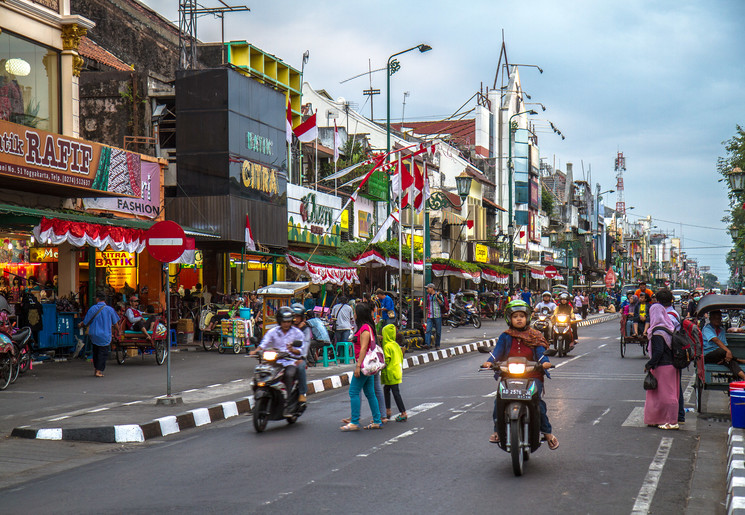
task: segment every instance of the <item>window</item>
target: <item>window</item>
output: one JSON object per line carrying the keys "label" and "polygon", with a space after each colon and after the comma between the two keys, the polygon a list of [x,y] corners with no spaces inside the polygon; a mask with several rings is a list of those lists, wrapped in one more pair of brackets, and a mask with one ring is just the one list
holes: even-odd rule
{"label": "window", "polygon": [[60,99],[59,86],[59,53],[52,49],[47,48],[7,32],[3,31],[0,35],[0,119],[52,132],[59,132],[59,103]]}

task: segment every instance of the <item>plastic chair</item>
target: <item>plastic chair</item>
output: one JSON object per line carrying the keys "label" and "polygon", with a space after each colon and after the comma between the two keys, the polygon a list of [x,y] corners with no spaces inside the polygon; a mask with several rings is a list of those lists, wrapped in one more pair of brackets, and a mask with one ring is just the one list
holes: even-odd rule
{"label": "plastic chair", "polygon": [[[319,359],[323,364],[324,367],[328,367],[330,363],[339,364],[339,361],[335,347],[330,342],[321,348],[321,354]],[[329,357],[330,354],[333,357]]]}
{"label": "plastic chair", "polygon": [[175,329],[170,329],[171,346],[176,346],[177,344],[177,330]]}
{"label": "plastic chair", "polygon": [[340,364],[351,364],[355,362],[354,349],[354,344],[351,342],[337,342],[336,346],[337,354],[337,358]]}

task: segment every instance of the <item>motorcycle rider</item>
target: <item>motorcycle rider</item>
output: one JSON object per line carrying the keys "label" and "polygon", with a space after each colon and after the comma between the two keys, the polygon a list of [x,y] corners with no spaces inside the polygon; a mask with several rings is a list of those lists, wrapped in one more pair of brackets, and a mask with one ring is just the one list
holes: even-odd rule
{"label": "motorcycle rider", "polygon": [[307,364],[305,359],[310,348],[311,342],[313,335],[311,327],[306,322],[306,316],[308,311],[312,314],[312,310],[306,310],[303,304],[295,303],[291,307],[294,315],[293,320],[293,326],[302,331],[304,336],[303,341],[303,346],[299,349],[301,352],[301,358],[296,361],[298,382],[298,390],[299,394],[298,401],[302,403],[306,402],[307,388]]}
{"label": "motorcycle rider", "polygon": [[458,319],[458,323],[462,325],[466,323],[467,308],[466,304],[463,299],[463,293],[457,293],[452,304],[453,314]]}
{"label": "motorcycle rider", "polygon": [[[529,327],[528,323],[531,313],[531,308],[527,303],[521,300],[509,302],[505,309],[505,319],[508,325],[508,330],[501,334],[487,361],[482,364],[482,368],[490,368],[492,363],[503,361],[510,357],[523,357],[541,364],[544,370],[529,373],[527,377],[535,377],[540,385],[539,398],[539,407],[541,415],[540,428],[550,449],[555,450],[559,445],[559,441],[552,433],[552,429],[547,414],[547,407],[541,396],[543,389],[543,373],[551,366],[548,357],[544,355],[547,345],[546,341],[540,332]],[[497,430],[497,402],[495,397],[493,416],[494,424],[494,432],[488,440],[492,443],[499,443],[499,436]],[[496,380],[499,376],[498,370],[495,374]]]}
{"label": "motorcycle rider", "polygon": [[570,294],[566,292],[562,292],[559,296],[559,303],[555,310],[552,320],[555,324],[555,319],[557,315],[562,314],[567,315],[571,323],[571,328],[573,336],[573,341],[570,347],[570,349],[576,345],[578,341],[577,323],[574,319],[574,307],[572,306]]}
{"label": "motorcycle rider", "polygon": [[[302,354],[301,348],[296,348],[292,345],[294,341],[298,340],[303,341],[304,337],[303,332],[293,326],[294,311],[288,306],[282,306],[277,310],[276,317],[278,325],[267,332],[258,348],[251,351],[250,355],[256,355],[259,350],[274,349],[280,352],[285,352],[300,358]],[[288,396],[290,392],[297,373],[298,368],[296,364],[297,360],[290,358],[282,358],[277,362],[284,367],[284,373],[283,380]],[[294,412],[294,406],[285,405],[285,414]]]}
{"label": "motorcycle rider", "polygon": [[[556,309],[557,305],[552,298],[551,292],[547,291],[543,291],[542,298],[541,302],[537,303],[534,308],[534,316],[541,313],[545,310],[552,315]],[[547,339],[550,339],[551,329],[548,325],[544,331],[544,337]]]}

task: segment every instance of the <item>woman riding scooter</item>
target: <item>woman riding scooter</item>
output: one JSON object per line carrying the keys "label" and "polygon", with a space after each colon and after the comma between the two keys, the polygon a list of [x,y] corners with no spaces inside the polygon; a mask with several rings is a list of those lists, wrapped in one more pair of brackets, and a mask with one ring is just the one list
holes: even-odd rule
{"label": "woman riding scooter", "polygon": [[559,296],[559,303],[554,312],[554,316],[561,314],[567,315],[571,321],[571,325],[573,336],[573,341],[570,347],[570,350],[577,344],[578,340],[577,321],[574,320],[574,309],[571,303],[570,296],[567,292],[562,292]]}
{"label": "woman riding scooter", "polygon": [[[489,369],[494,361],[500,362],[510,357],[523,357],[542,365],[543,371],[533,372],[540,385],[541,393],[543,389],[543,375],[551,365],[544,353],[547,347],[547,343],[540,332],[527,326],[531,311],[530,305],[521,300],[509,302],[505,309],[505,319],[508,325],[508,330],[501,334],[487,361],[481,366]],[[540,429],[550,449],[555,450],[559,445],[559,441],[552,433],[552,429],[547,414],[546,404],[541,397],[539,402],[540,414]],[[499,443],[499,436],[497,430],[497,403],[495,398],[495,404],[493,416],[495,426],[494,432],[488,440],[492,443]]]}

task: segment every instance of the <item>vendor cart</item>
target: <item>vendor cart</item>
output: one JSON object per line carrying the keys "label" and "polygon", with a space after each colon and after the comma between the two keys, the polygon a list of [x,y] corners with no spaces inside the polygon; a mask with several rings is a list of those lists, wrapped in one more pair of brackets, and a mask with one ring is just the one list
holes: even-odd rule
{"label": "vendor cart", "polygon": [[167,341],[167,335],[166,326],[159,317],[155,323],[156,330],[149,332],[151,339],[147,339],[141,331],[124,330],[123,326],[124,320],[120,321],[120,329],[119,333],[112,341],[112,346],[115,352],[116,360],[119,365],[123,365],[127,357],[135,357],[139,354],[144,358],[145,354],[154,353],[157,365],[162,365],[165,361],[169,351]]}
{"label": "vendor cart", "polygon": [[277,282],[273,284],[261,288],[255,293],[263,299],[262,313],[263,317],[262,337],[270,329],[277,325],[276,318],[276,313],[279,308],[283,306],[290,306],[293,300],[301,298],[303,292],[310,287],[311,282]]}

